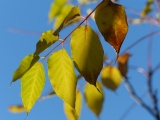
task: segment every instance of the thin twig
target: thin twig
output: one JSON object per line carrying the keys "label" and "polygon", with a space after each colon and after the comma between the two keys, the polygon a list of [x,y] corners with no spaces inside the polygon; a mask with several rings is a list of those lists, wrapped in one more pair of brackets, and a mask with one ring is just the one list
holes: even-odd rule
{"label": "thin twig", "polygon": [[160,2],[158,0],[154,0],[156,5],[158,9],[159,11],[160,9]]}
{"label": "thin twig", "polygon": [[144,103],[142,99],[136,94],[134,89],[128,80],[129,79],[125,79],[124,81],[125,85],[133,99],[140,105],[150,113],[150,114],[154,116],[154,112],[153,111],[148,105]]}
{"label": "thin twig", "polygon": [[148,88],[148,92],[150,97],[152,101],[154,112],[154,117],[157,119],[155,120],[160,120],[160,118],[158,106],[158,100],[156,92],[153,91],[152,82],[152,72],[150,69],[149,73],[148,82],[147,81]]}

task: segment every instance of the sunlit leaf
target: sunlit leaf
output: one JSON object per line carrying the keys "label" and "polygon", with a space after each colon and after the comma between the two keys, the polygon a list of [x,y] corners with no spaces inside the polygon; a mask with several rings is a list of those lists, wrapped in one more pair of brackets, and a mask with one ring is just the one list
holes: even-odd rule
{"label": "sunlit leaf", "polygon": [[53,44],[57,41],[59,40],[57,39],[59,39],[57,34],[56,36],[52,34],[55,32],[52,30],[48,30],[45,32],[43,32],[40,38],[40,39],[36,45],[36,49],[35,54],[37,55],[44,51],[44,50]]}
{"label": "sunlit leaf", "polygon": [[101,77],[103,85],[104,85],[108,88],[112,90],[116,90],[119,86],[122,81],[122,77],[120,71],[115,67],[111,66],[107,66],[103,68],[101,73]]}
{"label": "sunlit leaf", "polygon": [[22,77],[35,63],[39,60],[39,56],[33,55],[35,54],[31,54],[29,55],[24,57],[20,64],[19,68],[14,72],[12,82],[14,82]]}
{"label": "sunlit leaf", "polygon": [[78,27],[72,34],[71,39],[71,50],[72,56],[75,66],[80,73],[85,79],[86,81],[95,86],[96,86],[96,82],[98,75],[99,75],[103,65],[103,54],[104,54],[102,46],[97,34],[93,31],[91,27],[87,26],[80,26],[82,27]]}
{"label": "sunlit leaf", "polygon": [[126,73],[127,75],[128,69],[128,60],[130,56],[130,54],[128,53],[125,54],[118,57],[118,68],[120,72],[123,77],[127,78]]}
{"label": "sunlit leaf", "polygon": [[146,3],[145,7],[144,8],[141,13],[142,18],[143,18],[149,13],[152,11],[152,5],[154,2],[154,0],[148,0]]}
{"label": "sunlit leaf", "polygon": [[126,14],[123,6],[116,4],[112,2],[110,1],[112,0],[103,0],[103,1],[100,5],[96,10],[95,15],[95,20],[98,27],[105,40],[106,41],[112,46],[113,46],[117,53],[118,54],[120,50],[122,44],[124,40],[128,30],[128,26],[127,21]]}
{"label": "sunlit leaf", "polygon": [[73,63],[68,54],[66,50],[64,49],[60,50],[57,50],[59,51],[55,52],[49,57],[48,62],[48,73],[50,80],[52,86],[57,95],[58,96],[67,103],[73,108],[75,108],[75,104],[76,88],[77,81],[76,79],[76,75],[75,75]]}
{"label": "sunlit leaf", "polygon": [[78,0],[79,4],[83,5],[88,4],[93,2],[97,2],[99,0]]}
{"label": "sunlit leaf", "polygon": [[68,14],[64,19],[63,21],[57,30],[55,31],[57,35],[61,30],[62,28],[66,26],[66,25],[70,23],[76,18],[80,16],[80,10],[78,6],[73,6],[75,7],[72,7],[70,11],[69,10],[70,9],[65,10],[64,13],[62,14],[60,15],[63,16],[65,15],[63,14],[66,13],[66,11],[68,11],[70,12]]}
{"label": "sunlit leaf", "polygon": [[70,108],[70,104],[69,106],[68,104],[64,102],[64,109],[66,116],[68,119],[69,120],[78,120],[79,115],[80,116],[82,104],[82,96],[80,92],[80,91],[77,90],[76,93],[76,97],[75,108],[74,110],[71,106]]}
{"label": "sunlit leaf", "polygon": [[91,109],[91,111],[97,115],[98,117],[100,114],[102,109],[104,98],[103,90],[101,85],[98,81],[97,84],[97,86],[100,91],[99,93],[96,88],[94,86],[87,83],[84,89],[84,94],[87,106]]}
{"label": "sunlit leaf", "polygon": [[25,112],[25,109],[23,105],[13,105],[9,106],[8,110],[13,113],[18,113]]}
{"label": "sunlit leaf", "polygon": [[57,16],[63,7],[67,2],[69,0],[54,0],[51,5],[50,10],[48,16],[50,21],[54,19],[55,16]]}
{"label": "sunlit leaf", "polygon": [[22,78],[21,81],[21,93],[22,101],[26,110],[27,115],[28,114],[34,105],[35,103],[39,98],[42,92],[45,82],[45,74],[43,66],[41,62],[36,62],[38,63],[34,64],[32,68],[28,71],[27,72]]}

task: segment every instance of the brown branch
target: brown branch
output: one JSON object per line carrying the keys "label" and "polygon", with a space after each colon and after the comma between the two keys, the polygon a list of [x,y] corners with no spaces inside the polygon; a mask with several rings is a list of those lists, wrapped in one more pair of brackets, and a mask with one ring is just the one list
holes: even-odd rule
{"label": "brown branch", "polygon": [[128,80],[129,79],[125,79],[124,81],[125,85],[129,92],[131,96],[137,103],[138,104],[140,105],[145,109],[152,115],[154,116],[154,113],[152,109],[146,104],[144,102],[135,92],[135,91],[131,84]]}

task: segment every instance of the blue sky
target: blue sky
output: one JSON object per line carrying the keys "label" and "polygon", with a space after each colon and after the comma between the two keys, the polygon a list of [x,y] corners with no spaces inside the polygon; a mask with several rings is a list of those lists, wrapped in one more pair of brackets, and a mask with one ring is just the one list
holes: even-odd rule
{"label": "blue sky", "polygon": [[[0,56],[1,54],[0,63],[0,119],[7,120],[24,120],[26,116],[26,113],[13,114],[8,111],[8,106],[16,104],[21,104],[20,91],[20,82],[18,81],[12,84],[12,86],[10,89],[10,83],[12,79],[12,75],[14,71],[18,66],[23,57],[29,54],[35,50],[35,46],[40,36],[36,35],[9,32],[10,27],[11,28],[23,30],[29,30],[38,32],[42,32],[52,28],[52,23],[48,23],[48,13],[50,5],[53,0],[26,0],[0,0]],[[100,116],[100,120],[120,120],[120,118],[128,108],[128,107],[134,103],[123,83],[122,83],[115,93],[105,88],[105,100],[102,112]],[[58,120],[66,120],[63,110],[63,102],[56,96],[52,98],[42,101],[38,101],[29,114],[26,120],[49,120],[53,119]],[[129,25],[129,31],[121,50],[122,51],[128,46],[139,38],[151,32],[151,24],[143,24],[141,25]],[[134,65],[138,65],[146,69],[147,67],[147,54],[148,40],[138,45],[129,51],[132,53],[134,53],[130,60],[129,64]],[[147,91],[146,80],[144,76],[132,70],[130,70],[129,76],[132,84],[135,86],[136,91],[140,96]],[[123,120],[155,120],[152,116],[141,107],[135,103],[135,106],[128,114]],[[120,0],[120,3],[125,6],[131,8],[138,10],[142,10],[146,0],[132,1]],[[97,117],[88,109],[83,99],[83,105],[80,120],[97,120]],[[160,60],[157,56],[157,51],[159,48],[158,44],[160,44],[158,40],[154,40],[153,45],[153,66],[156,66]],[[105,51],[111,59],[115,57],[114,50],[105,42],[101,36],[101,41],[105,48]],[[44,89],[43,94],[45,94],[51,90],[48,77],[46,77],[47,81]],[[158,71],[153,78],[155,79],[154,84],[155,88],[158,88],[160,83],[158,80]],[[69,32],[65,29],[61,37],[63,38]],[[148,100],[147,94],[144,98],[145,103],[151,104]],[[127,12],[130,17],[137,17],[133,14]],[[96,25],[91,22],[90,23],[91,26],[96,29]],[[94,4],[86,7],[92,8],[96,5]],[[65,46],[68,50],[69,42]],[[157,26],[152,29],[154,30],[158,30]],[[156,36],[151,39],[158,39]],[[82,14],[85,15],[83,9]]]}

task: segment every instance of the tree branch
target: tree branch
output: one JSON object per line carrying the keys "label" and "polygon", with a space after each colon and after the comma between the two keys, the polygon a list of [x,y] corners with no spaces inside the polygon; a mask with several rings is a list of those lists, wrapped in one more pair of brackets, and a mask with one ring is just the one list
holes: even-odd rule
{"label": "tree branch", "polygon": [[154,116],[154,112],[153,111],[148,105],[144,103],[142,99],[136,94],[134,89],[131,84],[128,80],[129,79],[124,79],[124,81],[125,85],[129,92],[131,96],[137,103],[138,104],[140,105],[145,109],[152,115]]}

